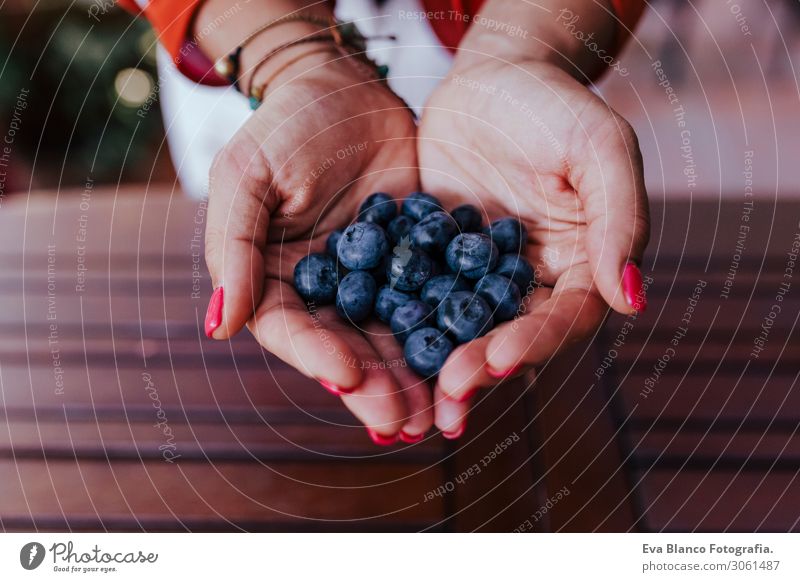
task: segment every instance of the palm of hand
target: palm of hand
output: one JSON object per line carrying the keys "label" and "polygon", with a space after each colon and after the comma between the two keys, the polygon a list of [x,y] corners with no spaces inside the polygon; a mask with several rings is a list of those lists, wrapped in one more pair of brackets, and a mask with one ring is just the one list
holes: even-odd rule
{"label": "palm of hand", "polygon": [[[458,425],[468,405],[451,401],[466,398],[478,388],[495,384],[498,377],[528,366],[542,364],[563,346],[591,332],[601,321],[607,307],[596,286],[598,260],[606,239],[607,187],[611,187],[626,159],[631,173],[640,169],[635,137],[629,126],[595,95],[557,67],[540,63],[501,64],[490,62],[463,75],[452,73],[428,101],[418,135],[421,187],[442,197],[448,208],[467,202],[481,207],[491,220],[512,215],[526,224],[528,235],[527,257],[536,270],[537,281],[546,287],[537,290],[521,318],[494,328],[487,336],[460,347],[451,355],[440,376],[438,390],[452,398],[437,402],[437,425]],[[609,155],[618,159],[612,172],[603,168]]]}
{"label": "palm of hand", "polygon": [[[293,288],[293,268],[304,255],[322,251],[332,230],[348,226],[362,201],[373,191],[387,191],[399,196],[418,189],[414,120],[402,102],[381,85],[347,87],[340,79],[325,79],[306,84],[298,81],[277,92],[260,107],[217,160],[217,166],[241,177],[236,196],[252,197],[245,215],[262,214],[252,227],[255,233],[263,232],[263,292],[257,305],[245,305],[254,316],[248,322],[249,329],[265,348],[305,374],[320,380],[329,390],[339,393],[347,407],[376,434],[396,435],[402,428],[407,435],[423,434],[430,426],[432,415],[429,392],[402,363],[402,352],[386,325],[372,321],[358,328],[339,319],[333,306],[312,306],[311,313]],[[232,280],[226,273],[225,286],[227,296]]]}
{"label": "palm of hand", "polygon": [[592,150],[588,135],[596,146],[602,133],[618,130],[609,109],[596,97],[566,74],[552,67],[531,64],[522,66],[506,65],[472,73],[482,82],[482,89],[471,89],[456,81],[445,81],[429,102],[420,130],[419,147],[422,187],[432,192],[445,193],[449,204],[472,203],[483,207],[490,217],[516,216],[527,226],[529,235],[528,258],[537,268],[540,283],[551,286],[569,269],[586,263],[586,212],[573,184],[576,169],[580,169],[581,159],[591,164]]}

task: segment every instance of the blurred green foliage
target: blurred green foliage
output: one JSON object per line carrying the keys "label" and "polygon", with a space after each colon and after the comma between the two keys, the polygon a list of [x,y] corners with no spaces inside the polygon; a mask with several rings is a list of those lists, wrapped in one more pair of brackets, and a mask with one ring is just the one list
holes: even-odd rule
{"label": "blurred green foliage", "polygon": [[154,103],[146,114],[139,112],[138,105],[119,101],[114,81],[121,70],[136,68],[146,72],[154,82],[151,100],[157,99],[154,37],[147,23],[114,7],[94,20],[89,16],[86,4],[51,2],[46,8],[29,11],[0,10],[0,134],[7,127],[21,89],[29,89],[28,102],[16,140],[14,156],[23,156],[29,164],[35,163],[34,172],[40,184],[82,183],[88,175],[97,181],[115,182],[134,169],[162,129],[158,108]]}

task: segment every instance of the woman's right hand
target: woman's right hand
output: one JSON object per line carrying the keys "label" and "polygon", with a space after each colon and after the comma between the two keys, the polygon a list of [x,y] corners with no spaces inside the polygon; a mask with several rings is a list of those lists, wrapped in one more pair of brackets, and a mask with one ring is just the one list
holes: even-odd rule
{"label": "woman's right hand", "polygon": [[303,58],[301,73],[296,67],[283,72],[262,104],[228,144],[219,152],[211,169],[206,244],[206,260],[217,296],[222,298],[221,318],[212,324],[212,337],[219,340],[231,337],[246,324],[261,345],[305,375],[316,379],[341,394],[345,404],[366,426],[376,442],[418,438],[433,425],[430,390],[404,365],[402,352],[385,324],[369,323],[361,330],[339,319],[333,306],[322,306],[311,314],[292,284],[294,266],[305,254],[322,251],[329,233],[350,223],[363,199],[374,191],[386,191],[399,198],[418,188],[415,140],[415,125],[411,112],[365,65],[350,58],[340,60],[327,53]]}

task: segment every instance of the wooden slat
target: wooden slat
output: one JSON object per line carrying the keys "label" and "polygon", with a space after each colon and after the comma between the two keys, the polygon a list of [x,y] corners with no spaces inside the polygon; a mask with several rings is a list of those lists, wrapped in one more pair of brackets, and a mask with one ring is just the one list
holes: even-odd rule
{"label": "wooden slat", "polygon": [[641,486],[645,503],[648,529],[652,531],[706,531],[710,532],[733,531],[745,532],[786,531],[797,531],[800,520],[798,505],[800,498],[800,479],[797,472],[785,473],[715,471],[683,471],[678,472],[672,471],[652,471],[645,476]]}
{"label": "wooden slat", "polygon": [[421,494],[439,483],[439,472],[424,465],[400,465],[376,462],[366,465],[338,461],[339,470],[321,473],[316,466],[293,463],[274,463],[263,465],[257,463],[207,462],[116,461],[112,464],[98,461],[48,460],[45,467],[36,460],[15,461],[0,460],[0,473],[6,476],[0,484],[0,515],[11,520],[27,518],[31,515],[97,517],[135,523],[137,518],[172,520],[177,516],[220,523],[226,520],[297,521],[303,520],[413,522],[432,520],[442,512],[438,498],[423,504]]}
{"label": "wooden slat", "polygon": [[667,429],[645,431],[639,430],[632,431],[631,437],[637,465],[648,467],[673,468],[684,467],[709,470],[720,468],[730,468],[760,471],[797,471],[800,467],[800,420],[794,430],[784,431],[769,427],[765,430],[745,431],[722,430],[702,431]]}
{"label": "wooden slat", "polygon": [[[71,420],[63,419],[39,419],[35,422],[14,420],[7,423],[7,430],[0,431],[0,458],[25,458],[160,459],[165,449],[185,460],[290,460],[321,463],[335,463],[337,459],[361,460],[368,461],[375,458],[377,451],[364,430],[355,419],[350,419],[350,429],[341,424],[309,423],[277,423],[267,422],[248,424],[217,422],[184,422],[180,419],[169,419],[168,436],[152,422],[93,420]],[[396,463],[421,462],[437,463],[441,459],[440,445],[436,439],[429,439],[413,446],[404,446],[394,451],[392,459]]]}
{"label": "wooden slat", "polygon": [[[321,408],[341,406],[339,401],[327,392],[316,382],[288,369],[285,364],[277,364],[273,360],[256,368],[238,369],[207,366],[204,370],[201,362],[193,367],[160,367],[120,366],[114,369],[112,360],[100,366],[89,355],[89,368],[85,362],[63,365],[63,393],[58,395],[52,366],[38,365],[28,369],[22,364],[0,366],[0,403],[10,409],[75,405],[100,407],[134,405],[152,407],[155,396],[164,407],[242,407],[246,408],[284,406],[302,409],[308,407]],[[149,382],[144,381],[143,374],[149,374]]]}
{"label": "wooden slat", "polygon": [[673,422],[688,419],[692,421],[710,421],[717,418],[730,421],[743,419],[791,422],[795,420],[800,400],[800,391],[796,390],[797,382],[796,373],[792,375],[773,375],[769,377],[756,374],[745,374],[739,379],[742,370],[726,370],[726,374],[718,374],[712,377],[687,375],[682,381],[683,371],[676,371],[663,375],[652,392],[645,397],[641,393],[648,375],[631,374],[620,383],[620,391],[626,407],[638,419],[669,421]]}

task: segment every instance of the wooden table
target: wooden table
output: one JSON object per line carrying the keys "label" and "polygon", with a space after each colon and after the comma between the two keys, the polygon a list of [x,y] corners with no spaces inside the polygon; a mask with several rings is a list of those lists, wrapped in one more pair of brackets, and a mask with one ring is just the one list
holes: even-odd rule
{"label": "wooden table", "polygon": [[[417,445],[378,449],[337,399],[264,352],[246,332],[230,342],[211,342],[201,334],[210,284],[202,260],[203,206],[161,187],[97,188],[5,198],[0,209],[0,301],[0,524],[4,530],[492,531],[797,530],[799,457],[796,324],[800,306],[797,279],[792,278],[758,359],[750,355],[764,318],[769,318],[800,219],[800,205],[756,203],[728,298],[721,298],[743,221],[740,204],[654,203],[654,234],[644,271],[651,276],[649,312],[634,320],[613,315],[599,336],[546,365],[534,385],[500,386],[475,406],[466,436],[452,444],[436,435]],[[687,326],[681,323],[699,280],[705,281]],[[486,464],[481,461],[509,436],[514,443]],[[655,382],[648,380],[667,352],[669,356]],[[679,326],[687,330],[668,353]]]}

